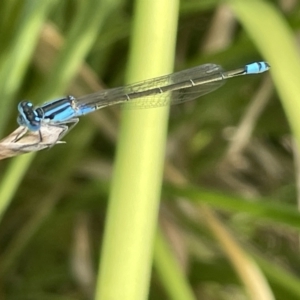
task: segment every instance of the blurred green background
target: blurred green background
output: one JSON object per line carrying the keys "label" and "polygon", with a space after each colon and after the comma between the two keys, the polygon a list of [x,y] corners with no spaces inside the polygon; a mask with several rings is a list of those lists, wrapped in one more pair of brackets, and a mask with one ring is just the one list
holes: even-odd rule
{"label": "blurred green background", "polygon": [[[298,104],[300,71],[298,52],[300,6],[297,1],[180,0],[174,70],[178,71],[204,63],[217,63],[229,70],[253,61],[266,60],[272,65],[271,73],[231,79],[220,89],[195,101],[172,107],[170,113],[164,177],[159,218],[159,231],[155,240],[153,269],[149,289],[149,299],[300,299],[300,286],[299,231],[300,227],[299,200],[300,157],[298,150],[300,133]],[[94,299],[99,260],[121,115],[121,107],[109,107],[80,119],[79,123],[64,139],[67,143],[37,153],[1,161],[0,190],[0,299]],[[29,99],[37,104],[65,94],[78,96],[124,84],[134,17],[134,1],[119,0],[63,1],[12,0],[0,3],[0,133],[3,138],[16,128],[17,104],[21,99]]]}

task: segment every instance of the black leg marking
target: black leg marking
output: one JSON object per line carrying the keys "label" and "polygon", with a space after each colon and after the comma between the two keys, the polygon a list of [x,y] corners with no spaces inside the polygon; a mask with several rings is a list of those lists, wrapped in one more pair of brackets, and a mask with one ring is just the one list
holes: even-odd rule
{"label": "black leg marking", "polygon": [[[57,142],[59,141],[76,126],[79,121],[78,117],[73,119],[71,119],[66,122],[60,124],[56,124],[54,125],[50,124],[49,126],[52,126],[63,129],[62,130],[62,133],[61,133],[56,141],[51,145],[49,145],[49,149],[53,147],[56,143]],[[70,126],[68,125],[69,123],[70,125]]]}
{"label": "black leg marking", "polygon": [[26,133],[28,130],[26,127],[23,127],[23,130],[18,134],[17,134],[15,138],[12,142],[16,143],[16,142],[22,138]]}

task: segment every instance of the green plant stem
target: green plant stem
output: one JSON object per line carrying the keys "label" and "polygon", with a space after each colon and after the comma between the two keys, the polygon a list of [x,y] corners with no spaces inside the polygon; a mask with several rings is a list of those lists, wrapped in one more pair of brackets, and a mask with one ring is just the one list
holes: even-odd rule
{"label": "green plant stem", "polygon": [[[96,299],[137,300],[147,299],[151,273],[153,241],[155,233],[161,188],[168,117],[168,108],[164,107],[150,110],[125,110],[123,114],[120,137],[109,202],[109,206],[97,286]],[[136,1],[134,26],[132,35],[130,59],[129,60],[127,82],[133,82],[172,72],[173,64],[178,13],[178,1],[170,0],[140,0]]]}

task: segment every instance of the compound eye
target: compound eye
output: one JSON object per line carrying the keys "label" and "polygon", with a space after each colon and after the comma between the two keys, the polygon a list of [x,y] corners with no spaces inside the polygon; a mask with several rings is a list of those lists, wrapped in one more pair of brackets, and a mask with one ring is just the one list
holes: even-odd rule
{"label": "compound eye", "polygon": [[34,110],[33,105],[31,102],[25,101],[23,101],[19,103],[18,108],[20,114],[17,119],[17,121],[19,125],[27,127],[30,131],[35,131],[39,130],[41,126],[41,122],[43,115],[43,111],[40,109]]}

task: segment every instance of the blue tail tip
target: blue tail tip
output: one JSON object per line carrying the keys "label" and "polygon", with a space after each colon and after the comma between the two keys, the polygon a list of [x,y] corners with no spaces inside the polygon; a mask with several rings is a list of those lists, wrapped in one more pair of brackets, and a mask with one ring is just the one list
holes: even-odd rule
{"label": "blue tail tip", "polygon": [[246,65],[246,73],[249,74],[256,74],[265,72],[269,70],[270,69],[270,65],[266,62],[262,61],[260,62],[256,62]]}

